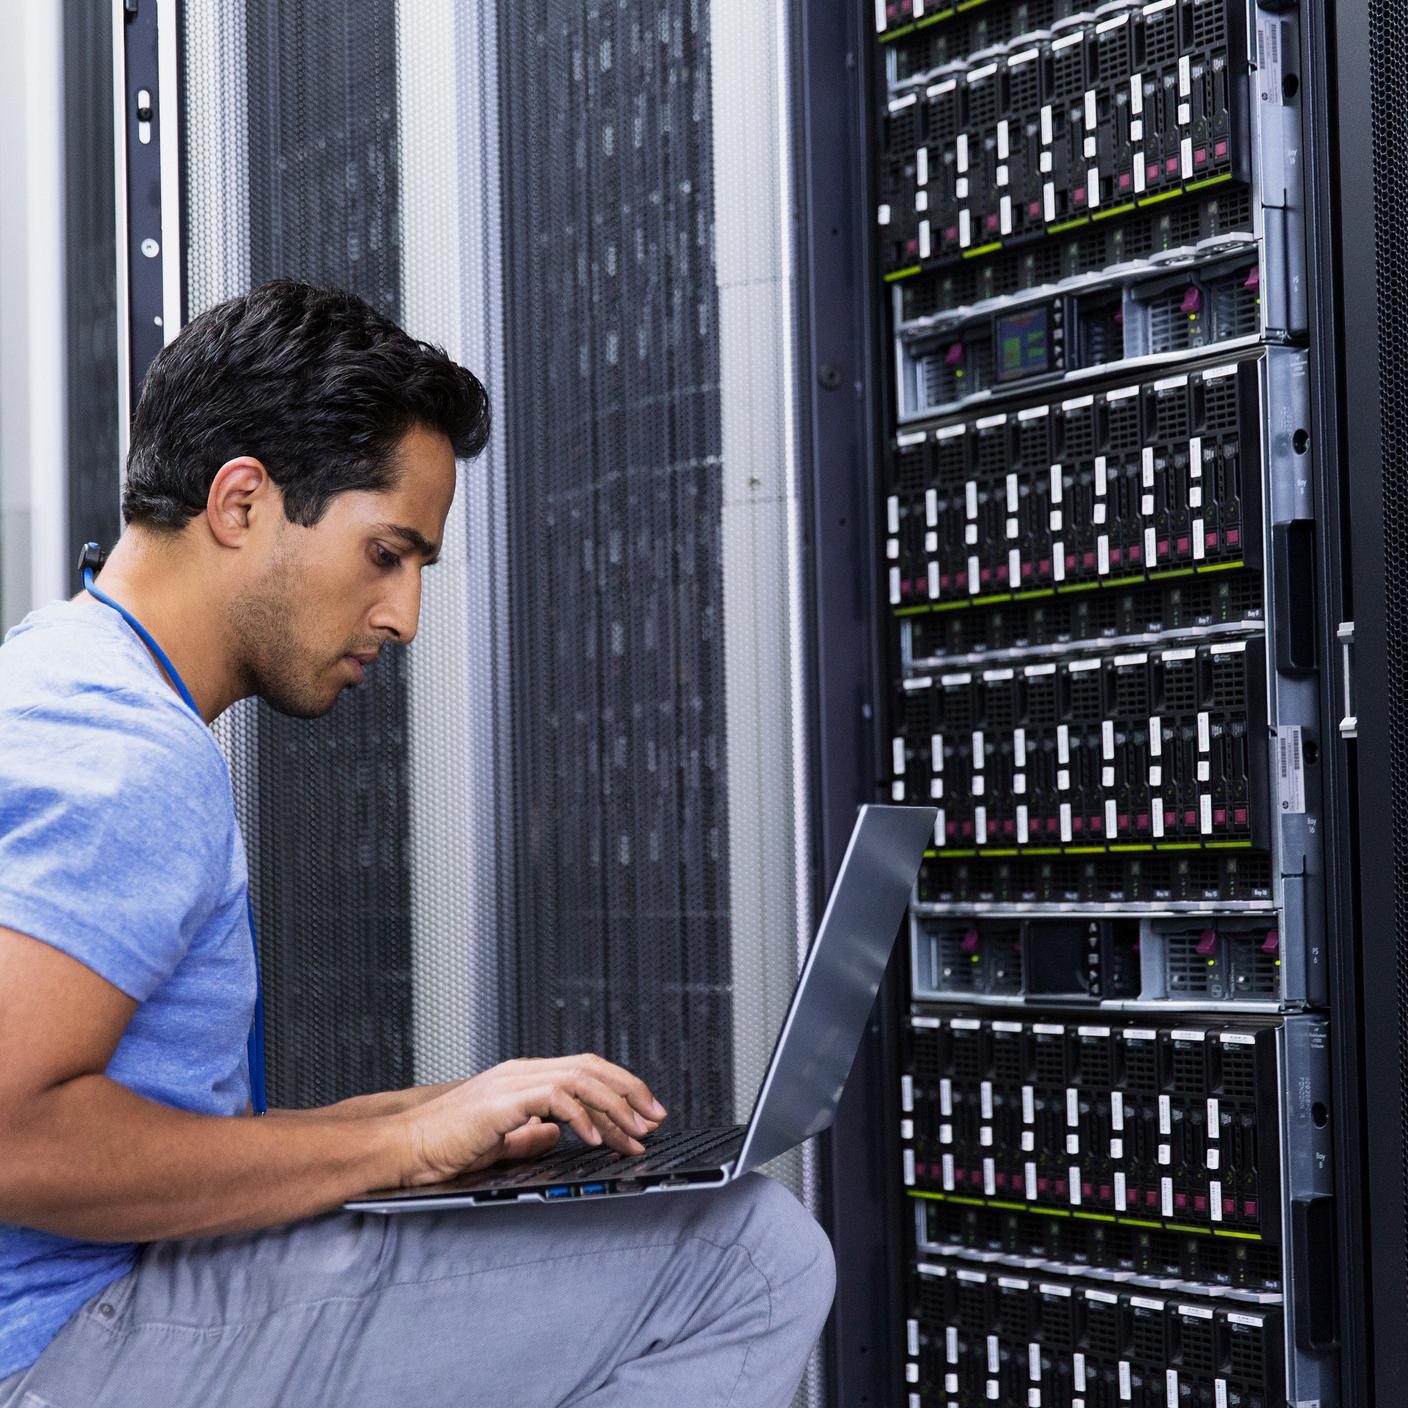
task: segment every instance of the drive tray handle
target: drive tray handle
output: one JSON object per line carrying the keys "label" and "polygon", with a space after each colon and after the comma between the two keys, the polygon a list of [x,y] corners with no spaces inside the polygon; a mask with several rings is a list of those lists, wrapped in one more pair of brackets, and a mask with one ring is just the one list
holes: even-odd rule
{"label": "drive tray handle", "polygon": [[1338,1347],[1336,1296],[1334,1213],[1333,1199],[1330,1194],[1292,1201],[1291,1209],[1292,1254],[1291,1258],[1295,1341],[1301,1352],[1314,1354],[1325,1353]]}

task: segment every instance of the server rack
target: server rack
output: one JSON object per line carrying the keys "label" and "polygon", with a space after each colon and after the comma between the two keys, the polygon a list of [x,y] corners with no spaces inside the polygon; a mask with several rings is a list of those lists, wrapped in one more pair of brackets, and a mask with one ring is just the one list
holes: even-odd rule
{"label": "server rack", "polygon": [[875,298],[883,310],[889,379],[874,549],[886,691],[877,782],[886,799],[936,804],[940,820],[911,905],[890,1169],[907,1207],[899,1261],[906,1307],[890,1380],[899,1403],[1152,1404],[1339,1402],[1333,1293],[1333,1137],[1321,767],[1326,734],[1314,572],[1319,529],[1311,466],[1311,351],[1305,255],[1301,17],[1294,5],[1215,0],[945,4],[876,0],[872,13]]}

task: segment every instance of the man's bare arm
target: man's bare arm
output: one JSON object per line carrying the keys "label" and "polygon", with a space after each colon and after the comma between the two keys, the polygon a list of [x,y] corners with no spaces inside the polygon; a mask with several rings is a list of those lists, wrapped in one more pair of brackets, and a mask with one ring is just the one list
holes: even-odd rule
{"label": "man's bare arm", "polygon": [[0,1220],[87,1239],[121,1241],[240,1230],[313,1215],[368,1187],[398,1182],[404,1174],[404,1135],[392,1122],[299,1121],[298,1125],[205,1117],[170,1109],[140,1097],[102,1074],[137,1004],[79,962],[36,940],[0,927]]}
{"label": "man's bare arm", "polygon": [[0,926],[0,1221],[96,1241],[141,1241],[255,1229],[314,1215],[372,1188],[431,1182],[502,1158],[530,1155],[551,1146],[565,1121],[585,1140],[631,1151],[664,1114],[642,1082],[594,1056],[553,1062],[512,1062],[454,1086],[404,1111],[365,1118],[242,1119],[201,1116],[175,1110],[136,1095],[103,1074],[137,1004],[79,962],[38,941]]}
{"label": "man's bare arm", "polygon": [[449,1092],[462,1082],[454,1081],[439,1084],[351,1097],[327,1106],[302,1109],[270,1108],[267,1113],[269,1117],[324,1118],[347,1120],[359,1120],[403,1113]]}

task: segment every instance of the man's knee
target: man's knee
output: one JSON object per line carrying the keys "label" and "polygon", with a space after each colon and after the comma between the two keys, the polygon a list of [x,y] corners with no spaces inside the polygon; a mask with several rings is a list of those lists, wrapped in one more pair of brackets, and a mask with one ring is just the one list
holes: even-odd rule
{"label": "man's knee", "polygon": [[831,1307],[835,1288],[835,1258],[828,1236],[812,1214],[783,1186],[761,1175],[752,1175],[735,1186],[752,1204],[749,1217],[751,1250],[770,1288],[774,1315],[813,1324],[818,1334]]}

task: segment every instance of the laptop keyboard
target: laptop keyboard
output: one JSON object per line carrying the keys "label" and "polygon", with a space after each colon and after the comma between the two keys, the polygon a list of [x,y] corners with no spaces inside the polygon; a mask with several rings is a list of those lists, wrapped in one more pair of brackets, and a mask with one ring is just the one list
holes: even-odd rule
{"label": "laptop keyboard", "polygon": [[652,1134],[642,1140],[646,1153],[639,1156],[624,1155],[608,1148],[593,1148],[577,1143],[512,1170],[495,1171],[494,1186],[513,1186],[561,1181],[572,1182],[594,1178],[615,1178],[666,1173],[717,1155],[722,1163],[728,1145],[741,1142],[743,1126],[724,1128],[676,1131],[666,1134]]}

